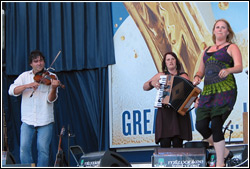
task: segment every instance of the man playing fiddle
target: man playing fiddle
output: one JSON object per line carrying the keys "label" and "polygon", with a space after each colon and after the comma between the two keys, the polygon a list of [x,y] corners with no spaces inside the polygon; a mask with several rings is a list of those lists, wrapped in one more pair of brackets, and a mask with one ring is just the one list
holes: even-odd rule
{"label": "man playing fiddle", "polygon": [[[29,63],[33,70],[23,72],[10,86],[9,91],[9,95],[14,96],[18,96],[22,94],[21,111],[21,119],[22,123],[20,133],[21,131],[20,142],[20,159],[22,164],[27,164],[34,163],[32,156],[32,147],[33,137],[36,132],[37,134],[37,147],[38,155],[37,166],[40,167],[44,166],[48,166],[49,162],[49,149],[52,138],[52,133],[54,120],[54,116],[53,107],[54,103],[57,99],[58,95],[58,87],[60,84],[60,80],[51,79],[50,85],[42,84],[44,83],[33,81],[36,74],[45,70],[45,58],[41,52],[37,50],[32,51],[29,57]],[[48,74],[56,75],[50,72]]]}

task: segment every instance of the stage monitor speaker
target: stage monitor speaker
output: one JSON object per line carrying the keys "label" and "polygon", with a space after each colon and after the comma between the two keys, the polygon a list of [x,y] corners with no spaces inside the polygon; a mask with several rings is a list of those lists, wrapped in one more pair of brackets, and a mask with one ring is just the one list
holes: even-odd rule
{"label": "stage monitor speaker", "polygon": [[206,152],[204,147],[202,148],[163,148],[157,147],[152,157],[152,167],[178,167],[176,168],[184,167],[188,167],[192,168],[195,167],[206,167]]}
{"label": "stage monitor speaker", "polygon": [[100,167],[132,167],[130,163],[123,157],[117,153],[116,153],[112,151],[106,151],[104,155],[101,160]]}
{"label": "stage monitor speaker", "polygon": [[205,141],[189,141],[191,142],[187,142],[183,145],[185,145],[185,148],[209,148],[209,143]]}
{"label": "stage monitor speaker", "polygon": [[131,167],[131,164],[123,157],[117,153],[112,151],[107,150],[109,151],[94,152],[85,154],[81,157],[79,163],[81,168],[82,167]]}

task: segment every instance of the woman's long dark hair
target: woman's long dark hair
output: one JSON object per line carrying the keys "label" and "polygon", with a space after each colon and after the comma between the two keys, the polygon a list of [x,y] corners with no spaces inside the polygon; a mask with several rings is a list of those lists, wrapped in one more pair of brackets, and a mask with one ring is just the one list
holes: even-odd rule
{"label": "woman's long dark hair", "polygon": [[170,74],[166,65],[165,60],[167,55],[169,54],[173,56],[176,60],[176,64],[177,68],[176,66],[177,72],[179,74],[181,69],[181,65],[178,59],[176,54],[173,52],[168,52],[164,54],[162,62],[162,71],[166,73],[164,74]]}

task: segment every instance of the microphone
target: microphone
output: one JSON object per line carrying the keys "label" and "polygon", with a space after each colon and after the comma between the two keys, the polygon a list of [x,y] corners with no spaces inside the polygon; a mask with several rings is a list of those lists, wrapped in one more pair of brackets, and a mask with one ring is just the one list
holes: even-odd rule
{"label": "microphone", "polygon": [[224,129],[224,135],[225,133],[225,132],[228,128],[231,122],[231,120],[230,120]]}

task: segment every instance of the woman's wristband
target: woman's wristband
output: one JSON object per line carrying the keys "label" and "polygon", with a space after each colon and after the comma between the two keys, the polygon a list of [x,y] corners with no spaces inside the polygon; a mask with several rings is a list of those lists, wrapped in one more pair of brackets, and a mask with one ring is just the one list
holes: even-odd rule
{"label": "woman's wristband", "polygon": [[150,81],[149,84],[150,87],[153,88],[155,87],[152,85],[152,81]]}

